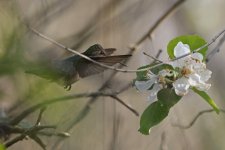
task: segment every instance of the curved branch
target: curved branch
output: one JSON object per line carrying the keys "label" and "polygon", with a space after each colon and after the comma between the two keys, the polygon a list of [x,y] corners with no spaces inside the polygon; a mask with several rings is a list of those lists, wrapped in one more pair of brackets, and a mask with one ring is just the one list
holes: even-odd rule
{"label": "curved branch", "polygon": [[[59,102],[71,100],[75,98],[88,97],[108,96],[111,97],[127,108],[129,110],[135,114],[137,116],[140,114],[133,108],[124,102],[116,96],[114,95],[118,93],[110,93],[96,92],[94,93],[83,93],[71,95],[66,96],[52,99],[46,100],[45,100],[42,102],[32,106],[25,110],[17,116],[11,120],[9,124],[11,125],[15,125],[19,123],[21,121],[26,117],[35,111],[41,108],[41,111],[39,115],[40,118],[46,106]],[[40,119],[38,117],[37,123],[35,124],[39,124]]]}
{"label": "curved branch", "polygon": [[35,111],[41,108],[44,108],[45,106],[59,102],[71,100],[75,98],[87,97],[100,96],[110,96],[115,95],[111,93],[95,92],[93,93],[83,93],[70,95],[56,98],[45,100],[42,102],[32,106],[25,110],[17,116],[10,121],[11,126],[12,125],[16,125],[17,124],[26,117]]}
{"label": "curved branch", "polygon": [[[192,120],[189,124],[185,125],[182,125],[174,123],[173,122],[172,126],[177,127],[181,129],[188,129],[192,127],[199,117],[206,113],[210,113],[215,111],[212,109],[207,109],[209,110],[204,110],[199,112]],[[225,110],[224,109],[220,109],[220,112],[225,113]]]}
{"label": "curved branch", "polygon": [[220,49],[225,41],[225,33],[223,36],[213,50],[207,55],[206,62],[208,63],[214,55],[220,51]]}
{"label": "curved branch", "polygon": [[153,31],[155,31],[155,30],[162,22],[176,11],[186,0],[178,0],[177,2],[172,5],[169,9],[169,10],[166,11],[163,16],[160,17],[149,30],[149,31],[140,38],[131,48],[133,50],[134,50],[143,42],[152,35]]}

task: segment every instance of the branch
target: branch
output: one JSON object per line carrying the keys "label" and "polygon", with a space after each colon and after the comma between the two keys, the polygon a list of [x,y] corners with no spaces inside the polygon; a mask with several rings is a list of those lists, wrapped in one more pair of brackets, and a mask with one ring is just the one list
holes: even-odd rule
{"label": "branch", "polygon": [[176,58],[163,63],[164,62],[161,62],[157,64],[143,69],[135,70],[128,70],[120,69],[114,66],[109,66],[94,60],[87,56],[72,49],[67,47],[60,43],[44,35],[33,28],[32,28],[28,26],[29,29],[34,33],[40,37],[44,39],[61,48],[71,52],[93,63],[105,68],[113,70],[120,72],[128,73],[141,72],[149,70],[157,67],[170,62],[183,58],[199,51],[204,48],[209,46],[217,40],[225,31],[225,30],[224,30],[217,35],[208,43],[204,45],[199,48],[198,48],[191,52]]}
{"label": "branch", "polygon": [[119,98],[117,96],[114,95],[110,96],[110,97],[114,99],[124,106],[129,110],[135,114],[137,116],[139,116],[139,113],[133,108],[129,105],[127,104]]}
{"label": "branch", "polygon": [[[35,125],[29,128],[25,127],[24,129],[23,127],[11,126],[12,125],[8,124],[9,129],[10,127],[10,134],[17,133],[17,134],[19,133],[20,135],[5,143],[5,146],[8,147],[9,147],[26,138],[27,137],[29,137],[37,143],[42,149],[46,150],[46,146],[42,141],[37,135],[41,130],[48,129],[54,129],[57,127],[51,125],[41,126],[40,123],[42,117],[43,111],[44,113],[45,108],[41,108],[41,109],[36,122]],[[8,123],[10,122],[6,122]]]}
{"label": "branch", "polygon": [[16,143],[24,139],[26,136],[27,135],[23,134],[21,135],[16,137],[10,141],[4,144],[6,148],[11,146]]}
{"label": "branch", "polygon": [[[158,58],[148,54],[145,52],[143,52],[143,54],[153,59],[155,61],[153,62],[158,62],[162,63],[164,62],[158,59]],[[160,53],[162,52],[160,51],[159,51]]]}
{"label": "branch", "polygon": [[59,102],[71,100],[75,98],[87,97],[100,96],[111,96],[115,94],[116,93],[108,93],[98,92],[94,92],[92,93],[84,93],[76,94],[60,97],[57,98],[44,100],[43,102],[37,104],[32,106],[25,110],[17,116],[10,121],[11,126],[12,125],[16,125],[17,124],[26,117],[35,111],[46,106]]}
{"label": "branch", "polygon": [[208,63],[215,54],[219,52],[221,47],[225,41],[225,33],[218,43],[214,49],[207,55],[206,62]]}
{"label": "branch", "polygon": [[139,115],[137,111],[127,104],[121,100],[116,96],[115,97],[115,93],[110,93],[96,92],[94,93],[85,93],[70,95],[62,97],[46,100],[45,100],[42,102],[32,106],[29,108],[25,110],[20,114],[14,118],[10,121],[10,125],[15,125],[19,123],[22,120],[28,116],[28,115],[41,108],[41,110],[37,121],[36,124],[39,124],[40,122],[41,117],[43,112],[44,111],[46,106],[59,102],[64,102],[68,100],[71,100],[75,98],[99,96],[108,96],[113,98],[119,102],[129,110],[135,114],[137,116]]}
{"label": "branch", "polygon": [[22,134],[18,136],[9,141],[4,144],[7,148],[18,142],[23,140],[24,139],[28,136],[32,139],[37,143],[45,150],[45,145],[41,140],[36,134],[41,130],[45,129],[49,129],[50,127],[50,129],[54,128],[54,129],[57,127],[53,126],[44,126],[36,125],[28,129],[16,128],[14,129],[18,132],[16,133],[20,133]]}
{"label": "branch", "polygon": [[[192,120],[189,124],[185,125],[181,125],[176,123],[173,123],[172,126],[177,127],[181,129],[188,129],[192,127],[199,117],[206,113],[210,113],[215,111],[212,109],[207,109],[209,110],[204,110],[199,112]],[[224,113],[225,113],[225,110],[224,109],[220,109],[221,112]]]}
{"label": "branch", "polygon": [[37,134],[50,137],[51,136],[56,136],[65,138],[70,137],[70,134],[67,132],[60,132],[54,133],[48,132],[44,131],[46,132],[42,131],[39,131]]}
{"label": "branch", "polygon": [[196,49],[191,52],[176,58],[171,60],[172,61],[174,61],[182,58],[188,56],[201,50],[209,46],[215,42],[221,35],[225,33],[225,29],[223,30],[219,33],[213,38],[212,37],[211,41],[200,47]]}
{"label": "branch", "polygon": [[42,107],[38,116],[38,118],[35,125],[40,125],[40,122],[43,114],[46,109],[46,107],[43,107],[43,109]]}
{"label": "branch", "polygon": [[138,46],[148,38],[150,37],[155,30],[162,22],[176,11],[186,0],[179,0],[171,6],[164,14],[160,17],[148,31],[148,32],[141,37],[132,47],[129,48],[132,50],[138,49],[137,48]]}
{"label": "branch", "polygon": [[[29,137],[33,140],[44,150],[46,150],[46,146],[42,140],[42,139],[38,137],[38,134],[46,135],[46,132],[45,132],[41,130],[48,129],[56,129],[56,126],[50,125],[41,126],[40,123],[40,122],[42,118],[43,112],[45,111],[46,107],[41,108],[41,109],[36,122],[33,126],[29,128],[25,127],[14,126],[10,125],[10,121],[9,123],[7,120],[6,125],[10,130],[9,129],[10,133],[8,134],[19,134],[21,135],[17,136],[11,140],[5,143],[5,145],[7,148],[20,141],[21,141],[27,137]],[[48,132],[47,135],[49,134]]]}
{"label": "branch", "polygon": [[75,54],[95,64],[108,69],[114,70],[120,72],[135,72],[138,70],[128,70],[120,69],[114,66],[112,66],[106,65],[97,61],[96,61],[85,55],[72,49],[67,47],[60,43],[52,39],[41,33],[35,29],[31,27],[28,26],[29,29],[38,36],[46,40],[59,47]]}

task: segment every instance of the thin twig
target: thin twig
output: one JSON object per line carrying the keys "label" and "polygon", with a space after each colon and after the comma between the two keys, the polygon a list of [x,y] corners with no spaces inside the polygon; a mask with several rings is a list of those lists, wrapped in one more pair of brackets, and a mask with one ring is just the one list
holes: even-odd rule
{"label": "thin twig", "polygon": [[166,62],[161,62],[157,64],[143,69],[135,70],[130,70],[120,69],[114,66],[109,66],[94,60],[87,56],[72,49],[67,47],[60,43],[44,35],[33,28],[32,28],[28,26],[29,29],[34,33],[40,37],[44,39],[61,48],[71,52],[85,59],[102,67],[113,70],[120,72],[131,73],[137,72],[141,72],[149,70],[170,62],[175,61],[179,59],[183,58],[199,51],[204,48],[208,47],[209,46],[217,40],[225,31],[225,30],[224,30],[217,35],[208,43],[196,49],[191,52],[186,54],[179,57],[177,57]]}
{"label": "thin twig", "polygon": [[[53,125],[47,126],[34,125],[37,127],[35,129],[38,135],[51,136],[57,136],[64,137],[68,137],[71,135],[67,132],[56,132],[58,133],[46,131],[41,131],[44,129],[54,129],[57,127]],[[8,126],[10,130],[10,134],[22,134],[26,132],[27,130],[27,128],[16,126]]]}
{"label": "thin twig", "polygon": [[[27,137],[28,136],[33,140],[41,147],[45,150],[46,148],[46,146],[41,139],[37,136],[38,132],[39,132],[44,129],[55,129],[56,127],[57,126],[49,125],[42,126],[41,127],[40,122],[42,118],[43,112],[45,111],[46,107],[44,107],[46,106],[42,107],[39,114],[36,122],[35,125],[27,129],[28,128],[23,128],[15,126],[15,128],[9,121],[9,126],[11,129],[11,134],[14,133],[20,133],[20,135],[9,141],[5,143],[5,146],[8,147],[12,146],[12,145],[17,143],[17,142],[21,141]],[[44,131],[43,133],[45,133]]]}
{"label": "thin twig", "polygon": [[209,46],[215,42],[221,35],[225,33],[225,29],[223,30],[213,38],[212,37],[211,41],[200,47],[196,49],[191,52],[186,54],[179,57],[175,57],[177,58],[170,60],[173,61],[174,61],[182,58],[188,56],[201,50]]}
{"label": "thin twig", "polygon": [[[181,129],[188,129],[192,127],[199,117],[206,113],[210,113],[215,111],[212,109],[207,109],[209,110],[204,110],[199,112],[192,120],[189,124],[185,125],[181,125],[176,123],[173,123],[172,126],[177,127]],[[224,109],[220,109],[220,112],[225,113],[225,110]]]}
{"label": "thin twig", "polygon": [[72,49],[67,47],[60,43],[52,39],[41,33],[35,29],[31,27],[28,26],[29,29],[38,36],[46,40],[59,47],[75,54],[93,63],[105,68],[113,70],[120,72],[136,72],[136,70],[128,70],[120,69],[114,66],[112,66],[106,65],[97,61],[96,61],[85,55]]}
{"label": "thin twig", "polygon": [[221,47],[225,41],[225,33],[223,36],[213,50],[207,55],[206,62],[208,63],[215,54],[219,52]]}
{"label": "thin twig", "polygon": [[42,107],[38,116],[38,118],[35,125],[40,125],[40,123],[43,113],[46,109],[46,107],[43,107],[43,109]]}
{"label": "thin twig", "polygon": [[[96,92],[92,93],[83,93],[70,95],[62,97],[55,98],[53,99],[45,100],[42,102],[32,106],[25,110],[17,116],[10,121],[11,126],[12,125],[16,125],[17,124],[26,117],[38,109],[42,108],[55,103],[64,101],[69,100],[71,100],[75,98],[87,97],[104,96],[115,96],[116,93],[107,93],[99,92]],[[137,111],[130,107],[128,104],[120,102],[121,103],[132,112],[136,115],[138,114]],[[118,98],[117,100],[119,101]]]}
{"label": "thin twig", "polygon": [[56,126],[42,126],[36,125],[28,129],[16,128],[15,131],[16,129],[17,133],[21,133],[22,134],[18,136],[9,141],[4,144],[7,147],[9,147],[24,139],[28,136],[36,142],[44,149],[45,149],[45,145],[43,143],[40,139],[40,138],[37,137],[36,133],[37,133],[41,130],[46,129],[50,129],[54,128],[55,130]]}
{"label": "thin twig", "polygon": [[151,58],[156,62],[158,62],[162,63],[164,62],[155,57],[144,52],[143,53],[143,54]]}
{"label": "thin twig", "polygon": [[156,58],[158,59],[162,52],[162,49],[159,49],[155,57]]}
{"label": "thin twig", "polygon": [[59,102],[75,99],[74,98],[88,97],[99,96],[110,96],[116,94],[114,93],[108,93],[98,92],[94,92],[92,93],[84,93],[69,95],[61,97],[45,100],[42,102],[32,106],[25,110],[17,116],[13,118],[10,122],[11,125],[15,125],[17,124],[26,117],[35,111],[39,109],[49,105],[52,104]]}
{"label": "thin twig", "polygon": [[4,144],[6,148],[11,146],[16,143],[24,139],[27,135],[25,134],[21,134],[23,135],[20,135],[16,137],[8,142]]}
{"label": "thin twig", "polygon": [[70,137],[70,134],[67,132],[62,132],[54,133],[43,131],[39,131],[37,134],[45,136],[57,136],[65,138]]}
{"label": "thin twig", "polygon": [[131,47],[129,48],[133,50],[134,50],[143,42],[148,38],[151,37],[152,34],[155,30],[162,22],[176,11],[186,0],[179,0],[171,6],[164,14],[164,15],[161,16],[154,24],[144,36],[143,36]]}
{"label": "thin twig", "polygon": [[113,96],[109,96],[114,99],[124,106],[129,110],[133,112],[136,116],[139,116],[139,113],[133,108],[129,105],[127,104],[122,100],[116,96],[115,95],[111,95]]}

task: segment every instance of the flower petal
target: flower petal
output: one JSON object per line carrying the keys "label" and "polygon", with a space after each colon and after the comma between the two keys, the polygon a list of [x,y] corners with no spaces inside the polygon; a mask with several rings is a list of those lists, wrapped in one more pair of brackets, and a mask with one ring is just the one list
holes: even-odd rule
{"label": "flower petal", "polygon": [[180,58],[180,59],[173,61],[169,63],[172,67],[173,65],[173,68],[180,67],[178,68],[183,68],[186,64],[186,58]]}
{"label": "flower petal", "polygon": [[177,80],[173,83],[173,87],[175,88],[175,93],[180,96],[183,96],[187,94],[188,92],[188,90],[190,86],[187,78],[181,77],[183,78],[181,78]]}
{"label": "flower petal", "polygon": [[201,78],[198,74],[194,73],[194,74],[189,75],[188,81],[191,86],[196,86],[202,82],[201,79]]}
{"label": "flower petal", "polygon": [[145,92],[156,82],[156,78],[153,78],[147,81],[135,81],[135,85],[137,89],[141,92]]}
{"label": "flower petal", "polygon": [[203,59],[203,55],[200,53],[193,53],[191,56],[191,57],[200,61],[204,60]]}
{"label": "flower petal", "polygon": [[157,96],[157,94],[159,91],[160,90],[163,88],[158,84],[156,84],[154,85],[152,90],[149,90],[150,94],[148,97],[148,101],[151,103],[155,101]]}
{"label": "flower petal", "polygon": [[179,57],[184,55],[190,53],[190,49],[188,45],[186,44],[181,43],[183,42],[177,42],[179,43],[175,46],[174,51],[174,55],[175,57]]}
{"label": "flower petal", "polygon": [[203,70],[197,73],[200,75],[202,81],[205,82],[209,80],[210,77],[211,79],[211,76],[212,72],[210,70],[207,69]]}
{"label": "flower petal", "polygon": [[201,83],[202,84],[198,84],[196,87],[198,90],[203,91],[207,91],[211,86],[211,84]]}

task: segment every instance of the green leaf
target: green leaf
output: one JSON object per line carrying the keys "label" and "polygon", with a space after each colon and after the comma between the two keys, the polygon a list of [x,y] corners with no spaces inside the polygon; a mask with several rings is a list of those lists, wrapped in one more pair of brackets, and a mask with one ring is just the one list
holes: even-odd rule
{"label": "green leaf", "polygon": [[159,100],[155,102],[148,106],[144,112],[143,113],[141,117],[140,123],[140,127],[139,131],[143,134],[148,135],[151,127],[152,127],[158,124],[165,118],[166,118],[169,112],[170,108],[176,104],[182,97],[177,95],[173,89],[163,89],[159,91],[157,95],[158,99]]}
{"label": "green leaf", "polygon": [[168,115],[169,111],[166,106],[162,104],[158,101],[157,101],[153,103],[146,108],[141,117],[140,124],[139,132],[141,132],[143,134],[148,135],[149,133],[150,128],[153,126],[158,124],[159,123]]}
{"label": "green leaf", "polygon": [[[136,77],[137,75],[136,80],[141,81],[143,81],[148,80],[147,75],[148,71],[146,70],[147,71],[136,72]],[[138,70],[143,69],[150,67],[150,65],[144,65],[146,66],[139,67]]]}
{"label": "green leaf", "polygon": [[212,98],[211,100],[211,98],[206,92],[195,89],[197,88],[192,88],[192,90],[204,99],[216,112],[218,115],[220,111],[218,107],[214,101]]}
{"label": "green leaf", "polygon": [[174,90],[172,89],[166,88],[168,89],[163,89],[158,92],[157,97],[159,101],[163,104],[169,108],[167,109],[169,109],[177,103],[182,97],[177,95],[176,94]]}
{"label": "green leaf", "polygon": [[[174,68],[170,65],[168,64],[163,64],[159,66],[151,69],[151,72],[155,74],[157,74],[162,70],[167,70],[165,69],[174,70]],[[152,66],[154,65],[156,64],[152,64]]]}
{"label": "green leaf", "polygon": [[[163,64],[159,66],[154,68],[150,69],[152,73],[156,74],[160,73],[158,72],[164,69],[168,69],[173,70],[173,67],[171,65],[167,64]],[[148,76],[147,75],[148,71],[143,71],[139,72],[136,72],[137,77],[136,80],[140,81],[144,81],[148,80]],[[156,65],[159,63],[154,63],[152,64],[143,66],[139,68],[138,69],[138,70],[148,68],[152,66]]]}
{"label": "green leaf", "polygon": [[[174,59],[175,58],[174,54],[174,50],[175,46],[179,43],[177,42],[182,42],[184,44],[188,44],[191,50],[192,51],[197,49],[198,48],[199,48],[207,43],[203,38],[197,35],[183,35],[185,36],[181,36],[174,38],[176,39],[171,40],[167,46],[167,51],[170,58],[170,59]],[[207,46],[206,48],[204,48],[199,51],[198,52],[202,54],[205,60],[206,55],[206,52],[208,48]]]}

